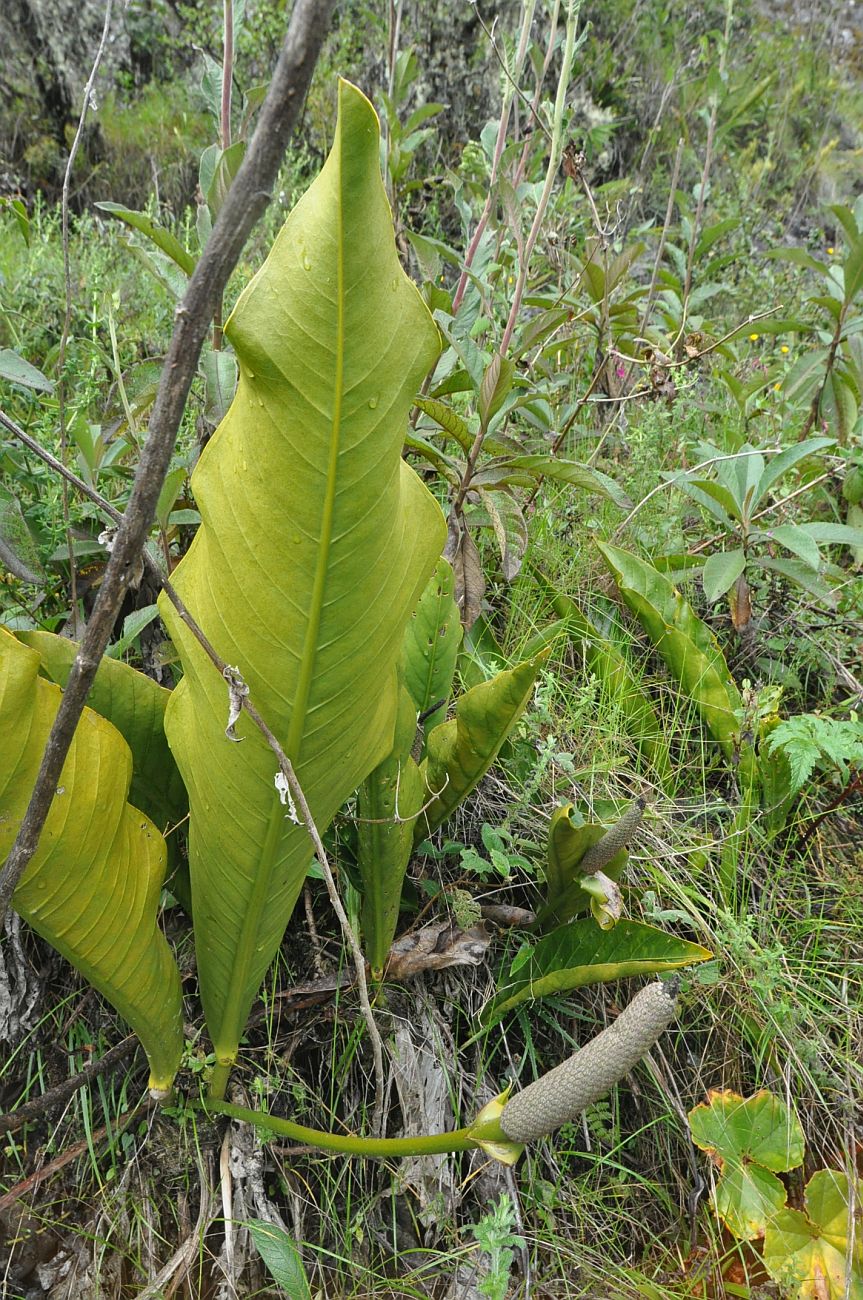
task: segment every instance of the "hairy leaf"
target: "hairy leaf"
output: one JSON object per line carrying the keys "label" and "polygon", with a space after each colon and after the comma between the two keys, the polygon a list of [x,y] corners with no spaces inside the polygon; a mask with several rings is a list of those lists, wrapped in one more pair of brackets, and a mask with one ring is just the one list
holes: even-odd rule
{"label": "hairy leaf", "polygon": [[[391,751],[398,698],[397,666],[405,625],[440,553],[444,535],[442,512],[399,453],[414,393],[439,350],[438,334],[418,292],[401,269],[378,161],[378,122],[372,106],[356,88],[341,81],[335,143],[318,178],[293,210],[261,271],[244,291],[226,327],[241,370],[232,410],[201,455],[192,482],[203,523],[174,576],[180,594],[222,658],[237,669],[294,767],[319,830],[324,830],[343,801]],[[257,988],[281,940],[312,855],[307,830],[292,820],[275,791],[276,759],[243,714],[236,726],[241,745],[226,739],[227,686],[167,600],[159,605],[183,661],[184,677],[170,700],[165,727],[190,795],[190,858],[201,993],[223,1083]]]}

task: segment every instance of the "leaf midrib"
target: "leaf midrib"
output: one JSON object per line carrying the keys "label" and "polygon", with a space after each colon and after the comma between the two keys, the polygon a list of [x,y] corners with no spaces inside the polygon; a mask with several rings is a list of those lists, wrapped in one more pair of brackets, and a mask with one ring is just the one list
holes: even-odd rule
{"label": "leaf midrib", "polygon": [[320,537],[309,612],[300,663],[297,685],[285,749],[292,764],[299,765],[318,647],[320,627],[332,539],[340,439],[344,380],[344,342],[345,320],[344,285],[344,205],[341,148],[342,144],[340,139],[337,220],[336,291],[336,335],[332,414],[326,484],[321,521]]}

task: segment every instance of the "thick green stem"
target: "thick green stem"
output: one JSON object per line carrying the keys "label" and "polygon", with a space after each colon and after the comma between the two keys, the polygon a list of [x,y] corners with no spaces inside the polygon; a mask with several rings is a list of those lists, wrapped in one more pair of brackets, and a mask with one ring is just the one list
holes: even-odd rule
{"label": "thick green stem", "polygon": [[[449,1133],[399,1138],[373,1138],[344,1134],[335,1134],[297,1124],[291,1121],[222,1101],[207,1100],[190,1103],[210,1114],[222,1114],[263,1128],[294,1141],[326,1150],[369,1158],[392,1158],[415,1155],[443,1154],[473,1149],[480,1145],[480,1140],[469,1127]],[[491,1136],[482,1125],[482,1135],[484,1139]],[[504,1133],[498,1132],[500,1140],[507,1141]]]}

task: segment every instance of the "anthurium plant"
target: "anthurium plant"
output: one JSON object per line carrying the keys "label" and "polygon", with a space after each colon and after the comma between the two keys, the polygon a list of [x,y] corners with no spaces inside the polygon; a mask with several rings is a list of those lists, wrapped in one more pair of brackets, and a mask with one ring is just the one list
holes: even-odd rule
{"label": "anthurium plant", "polygon": [[[180,683],[170,692],[119,660],[104,661],[62,774],[42,841],[13,895],[16,910],[110,1000],[142,1039],[157,1095],[168,1096],[184,1045],[177,965],[157,923],[168,858],[181,856],[163,830],[188,820],[188,903],[193,920],[200,994],[215,1055],[207,1105],[235,1113],[222,1099],[253,1001],[279,947],[314,854],[308,818],[320,834],[357,789],[359,870],[365,943],[373,974],[381,976],[397,923],[404,876],[413,846],[440,826],[487,771],[530,697],[545,651],[472,687],[448,710],[461,631],[449,566],[440,558],[447,534],[441,507],[401,454],[413,398],[440,351],[440,335],[418,291],[401,269],[380,170],[378,120],[365,96],[342,81],[335,141],[323,169],[289,217],[262,268],[241,295],[224,328],[240,374],[235,399],[195,469],[192,484],[202,523],[172,578],[194,627],[164,591],[158,605],[182,666]],[[0,863],[14,841],[75,651],[72,644],[42,632],[14,636],[0,628]],[[606,890],[625,863],[625,835],[591,853],[608,828],[575,828],[568,812],[556,825],[546,933],[590,905],[606,928],[618,919]],[[640,927],[629,964],[625,925],[613,959],[580,943],[579,982],[669,969],[705,957],[705,951]],[[526,1120],[506,1125],[504,1097],[466,1131],[411,1142],[421,1151],[490,1144],[505,1159],[562,1119]],[[615,1034],[616,1079],[646,1051],[674,1015],[675,989],[651,984]],[[300,816],[273,751],[242,706],[248,694],[292,767],[308,809]],[[303,1130],[305,1140],[368,1156],[408,1152],[396,1139],[335,1138]],[[577,1112],[597,1091],[578,1069],[571,1100]],[[286,1121],[258,1116],[272,1130],[300,1132]],[[175,893],[187,892],[181,868]],[[600,1091],[614,1081],[604,1069]]]}

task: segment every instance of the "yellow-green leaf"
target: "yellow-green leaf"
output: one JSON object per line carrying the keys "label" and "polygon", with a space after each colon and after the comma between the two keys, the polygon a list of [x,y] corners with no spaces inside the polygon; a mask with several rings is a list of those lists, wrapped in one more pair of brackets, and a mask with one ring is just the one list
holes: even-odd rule
{"label": "yellow-green leaf", "polygon": [[[128,746],[114,727],[92,709],[86,709],[76,730],[38,847],[12,897],[15,910],[85,976],[88,981],[109,1000],[139,1036],[149,1059],[152,1088],[168,1090],[179,1062],[183,1042],[179,972],[156,920],[165,868],[165,842],[150,820],[127,802],[132,763]],[[61,689],[39,676],[40,656],[0,627],[0,865],[6,860],[29,802],[45,744],[60,702]]]}
{"label": "yellow-green leaf", "polygon": [[825,1169],[814,1173],[805,1190],[806,1214],[790,1209],[782,1209],[768,1222],[764,1242],[764,1262],[773,1277],[801,1300],[863,1300],[863,1243],[858,1232],[852,1239],[850,1213],[853,1204],[860,1205],[863,1189],[859,1181],[853,1191],[849,1177],[844,1171]]}
{"label": "yellow-green leaf", "polygon": [[[323,831],[345,799],[392,750],[398,694],[397,664],[406,622],[441,552],[445,530],[439,506],[400,454],[413,396],[439,351],[439,334],[419,294],[401,268],[379,165],[379,129],[374,109],[357,89],[341,81],[335,143],[319,176],[293,210],[263,267],[244,291],[225,328],[241,370],[237,394],[226,418],[203,452],[191,482],[203,523],[173,578],[186,604],[226,663],[237,668],[296,771],[317,826]],[[184,677],[171,698],[166,717],[167,734],[190,795],[190,860],[201,995],[219,1066],[218,1093],[234,1057],[252,1000],[281,940],[310,861],[311,840],[276,795],[276,759],[243,714],[236,728],[241,744],[226,739],[227,685],[165,599],[159,606],[183,661]]]}

